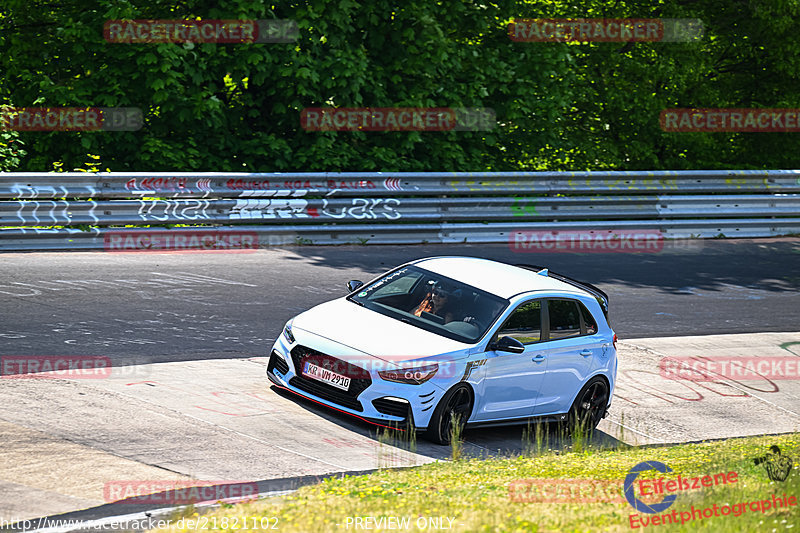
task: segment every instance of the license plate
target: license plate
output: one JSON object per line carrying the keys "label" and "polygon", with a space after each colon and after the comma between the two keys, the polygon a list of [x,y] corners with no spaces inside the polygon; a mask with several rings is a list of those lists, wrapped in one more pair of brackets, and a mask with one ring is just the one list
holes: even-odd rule
{"label": "license plate", "polygon": [[307,377],[324,382],[343,390],[348,390],[350,384],[351,378],[345,376],[316,365],[309,362],[305,362],[302,374]]}

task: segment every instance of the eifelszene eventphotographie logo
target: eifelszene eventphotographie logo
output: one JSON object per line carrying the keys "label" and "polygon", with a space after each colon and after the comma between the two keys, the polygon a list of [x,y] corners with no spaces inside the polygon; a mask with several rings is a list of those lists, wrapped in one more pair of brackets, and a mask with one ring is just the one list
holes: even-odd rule
{"label": "eifelszene eventphotographie logo", "polygon": [[665,464],[657,461],[647,461],[635,465],[629,472],[624,481],[624,492],[626,499],[631,506],[638,511],[650,514],[660,513],[670,507],[675,501],[677,497],[675,494],[666,495],[661,502],[648,504],[637,498],[634,489],[634,485],[641,472],[653,470],[663,473],[672,472],[672,469]]}

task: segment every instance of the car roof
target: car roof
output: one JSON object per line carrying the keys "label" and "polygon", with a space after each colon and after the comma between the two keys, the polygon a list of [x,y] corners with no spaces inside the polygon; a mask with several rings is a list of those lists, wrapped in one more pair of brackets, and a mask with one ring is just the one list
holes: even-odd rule
{"label": "car roof", "polygon": [[533,291],[553,291],[566,292],[574,294],[591,295],[587,292],[565,282],[549,277],[527,269],[487,259],[471,257],[452,256],[419,259],[411,264],[415,265],[435,273],[443,275],[507,299],[521,293]]}

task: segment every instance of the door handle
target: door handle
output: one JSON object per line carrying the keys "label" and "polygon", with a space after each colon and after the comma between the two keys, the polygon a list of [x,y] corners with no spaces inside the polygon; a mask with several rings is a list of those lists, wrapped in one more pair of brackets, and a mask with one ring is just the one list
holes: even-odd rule
{"label": "door handle", "polygon": [[588,356],[592,355],[592,351],[588,349],[585,349],[580,352],[581,357],[582,356]]}
{"label": "door handle", "polygon": [[545,360],[545,359],[544,355],[540,354],[538,354],[532,358],[532,362],[541,362]]}

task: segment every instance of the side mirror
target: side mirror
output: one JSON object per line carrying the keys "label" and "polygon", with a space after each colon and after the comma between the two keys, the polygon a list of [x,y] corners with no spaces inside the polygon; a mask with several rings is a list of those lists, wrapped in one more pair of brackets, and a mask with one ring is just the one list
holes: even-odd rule
{"label": "side mirror", "polygon": [[518,340],[512,337],[507,336],[503,336],[496,341],[490,348],[496,351],[499,351],[519,354],[524,352],[525,346]]}
{"label": "side mirror", "polygon": [[347,287],[349,291],[350,292],[354,292],[364,284],[362,281],[356,280],[351,280],[347,282]]}

